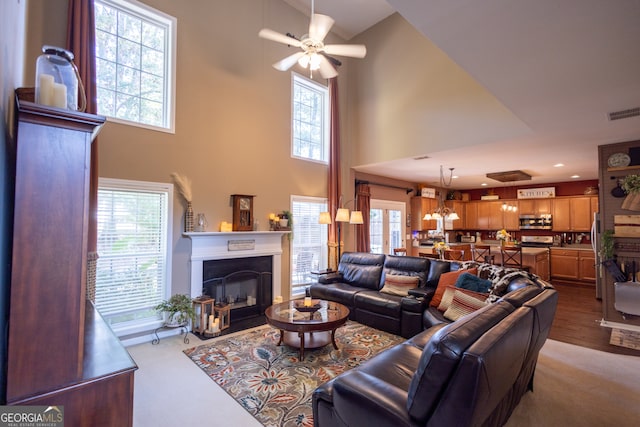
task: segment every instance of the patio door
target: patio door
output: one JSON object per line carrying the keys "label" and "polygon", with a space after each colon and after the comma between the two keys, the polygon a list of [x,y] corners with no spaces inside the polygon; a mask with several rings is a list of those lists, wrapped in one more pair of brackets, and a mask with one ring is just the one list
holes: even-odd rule
{"label": "patio door", "polygon": [[372,253],[389,254],[393,254],[393,248],[405,247],[405,232],[406,204],[401,202],[372,199],[370,205],[370,245]]}

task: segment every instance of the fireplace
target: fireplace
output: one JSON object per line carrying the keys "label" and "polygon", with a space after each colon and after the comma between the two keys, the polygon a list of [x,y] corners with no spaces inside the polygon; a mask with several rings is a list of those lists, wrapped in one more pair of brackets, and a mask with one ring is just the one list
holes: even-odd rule
{"label": "fireplace", "polygon": [[216,299],[216,304],[220,301],[231,302],[231,322],[264,313],[265,308],[272,304],[273,297],[282,295],[281,286],[282,236],[289,232],[277,231],[257,231],[253,232],[196,232],[184,233],[191,241],[190,270],[190,294],[194,298],[204,293]]}
{"label": "fireplace", "polygon": [[214,298],[216,302],[224,302],[230,305],[232,319],[239,320],[262,315],[273,299],[272,288],[273,290],[272,257],[268,256],[254,257],[212,260],[203,261],[203,293]]}

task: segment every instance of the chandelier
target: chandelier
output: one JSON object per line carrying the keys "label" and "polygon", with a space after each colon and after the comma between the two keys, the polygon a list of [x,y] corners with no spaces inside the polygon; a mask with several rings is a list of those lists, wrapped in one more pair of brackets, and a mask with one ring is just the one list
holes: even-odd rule
{"label": "chandelier", "polygon": [[443,194],[444,194],[444,189],[450,187],[452,182],[454,168],[449,168],[450,174],[447,182],[444,175],[443,167],[444,166],[440,165],[440,185],[441,189],[438,200],[438,205],[432,213],[428,213],[424,215],[423,220],[442,219],[456,220],[460,219],[460,218],[453,208],[445,206]]}

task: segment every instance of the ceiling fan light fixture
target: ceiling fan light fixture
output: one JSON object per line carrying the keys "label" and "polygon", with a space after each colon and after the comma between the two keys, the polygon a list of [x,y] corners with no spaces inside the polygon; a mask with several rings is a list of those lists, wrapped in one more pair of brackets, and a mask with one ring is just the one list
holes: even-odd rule
{"label": "ceiling fan light fixture", "polygon": [[310,56],[309,64],[310,68],[310,70],[317,70],[320,68],[321,58],[318,54],[314,52]]}
{"label": "ceiling fan light fixture", "polygon": [[301,67],[306,68],[308,67],[310,60],[310,56],[307,54],[306,54],[298,59],[298,63]]}

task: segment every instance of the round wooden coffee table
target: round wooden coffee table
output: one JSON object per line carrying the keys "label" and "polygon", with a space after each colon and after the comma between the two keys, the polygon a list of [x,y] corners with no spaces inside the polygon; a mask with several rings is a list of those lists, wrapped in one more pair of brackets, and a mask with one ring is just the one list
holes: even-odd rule
{"label": "round wooden coffee table", "polygon": [[302,300],[294,300],[269,306],[265,312],[267,323],[280,330],[280,338],[278,345],[284,343],[292,347],[299,348],[300,360],[304,360],[304,350],[310,348],[318,348],[332,343],[335,349],[338,349],[335,340],[335,332],[337,328],[345,324],[349,315],[349,308],[339,303],[320,300],[312,300],[312,306],[319,306],[318,310],[314,312],[299,311],[296,306],[304,304]]}

